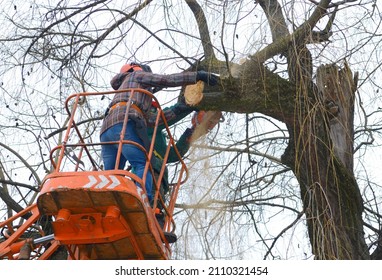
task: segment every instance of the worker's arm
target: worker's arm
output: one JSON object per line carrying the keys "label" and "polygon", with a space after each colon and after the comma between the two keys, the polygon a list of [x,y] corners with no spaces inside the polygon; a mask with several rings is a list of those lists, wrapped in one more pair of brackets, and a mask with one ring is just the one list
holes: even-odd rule
{"label": "worker's arm", "polygon": [[[198,111],[199,110],[195,107],[190,106],[186,104],[185,105],[184,99],[181,98],[179,102],[178,102],[172,106],[164,108],[163,111],[164,116],[169,127],[178,122],[194,111]],[[151,127],[155,125],[156,118],[157,116],[157,112],[156,108],[154,108],[146,115],[148,115],[147,120],[148,126]],[[159,131],[164,129],[166,127],[165,126],[163,121],[161,117],[159,120],[158,129]]]}
{"label": "worker's arm", "polygon": [[138,71],[131,74],[131,79],[142,85],[152,87],[162,88],[183,86],[187,85],[194,84],[198,81],[197,78],[197,72],[186,72],[168,75],[156,74],[140,71]]}
{"label": "worker's arm", "polygon": [[[193,128],[187,128],[179,139],[176,143],[176,147],[182,159],[184,156],[188,151],[190,147],[191,140],[192,134],[194,130]],[[179,157],[175,151],[174,147],[171,147],[168,158],[167,163],[170,163],[179,161]]]}
{"label": "worker's arm", "polygon": [[217,75],[203,71],[191,72],[185,72],[174,74],[165,75],[159,74],[150,73],[142,71],[138,71],[131,74],[133,79],[137,82],[147,86],[158,88],[172,87],[183,86],[187,85],[194,84],[198,81],[202,81],[211,86],[216,86],[220,78]]}
{"label": "worker's arm", "polygon": [[[149,87],[158,88],[174,87],[183,86],[187,85],[194,84],[198,81],[202,81],[211,86],[213,86],[217,84],[219,80],[218,76],[204,71],[190,72],[185,72],[174,74],[167,75],[157,74],[141,71],[138,71],[130,73],[120,73],[113,77],[111,81],[111,85],[113,89],[118,90],[123,84],[123,88],[132,88],[141,87],[145,88]],[[128,77],[125,81],[125,79],[128,75]]]}

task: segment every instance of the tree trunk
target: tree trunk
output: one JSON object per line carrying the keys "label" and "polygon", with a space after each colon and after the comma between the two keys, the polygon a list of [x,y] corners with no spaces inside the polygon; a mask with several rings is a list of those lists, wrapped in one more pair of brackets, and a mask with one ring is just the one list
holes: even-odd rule
{"label": "tree trunk", "polygon": [[360,192],[353,173],[353,132],[354,94],[356,86],[356,81],[347,65],[341,71],[334,65],[320,67],[318,74],[317,89],[312,90],[313,94],[300,94],[300,101],[296,109],[299,113],[293,124],[287,124],[290,134],[290,143],[283,157],[283,161],[292,168],[300,184],[301,196],[308,226],[308,230],[314,254],[316,259],[368,259],[370,256],[364,239],[362,218],[363,204]]}

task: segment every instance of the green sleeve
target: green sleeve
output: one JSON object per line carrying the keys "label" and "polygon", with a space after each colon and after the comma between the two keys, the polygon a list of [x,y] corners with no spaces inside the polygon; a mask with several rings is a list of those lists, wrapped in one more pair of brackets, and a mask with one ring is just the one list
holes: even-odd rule
{"label": "green sleeve", "polygon": [[[182,159],[184,156],[188,151],[190,147],[190,141],[189,141],[192,134],[193,130],[189,128],[188,127],[176,143],[176,147]],[[171,147],[169,154],[168,161],[166,162],[171,163],[179,161],[179,159],[175,151],[174,147]]]}
{"label": "green sleeve", "polygon": [[[196,109],[181,102],[178,102],[172,106],[164,108],[163,111],[165,117],[167,122],[168,126],[172,126],[174,124],[178,122],[187,116]],[[157,128],[161,130],[165,128],[165,125],[161,122]]]}

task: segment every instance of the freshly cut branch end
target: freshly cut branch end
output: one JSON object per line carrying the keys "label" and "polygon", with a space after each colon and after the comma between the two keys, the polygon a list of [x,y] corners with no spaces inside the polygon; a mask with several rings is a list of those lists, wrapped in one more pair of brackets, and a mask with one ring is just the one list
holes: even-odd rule
{"label": "freshly cut branch end", "polygon": [[203,98],[204,83],[203,81],[199,81],[195,84],[191,85],[189,85],[186,87],[184,95],[186,103],[191,106],[194,106],[200,103],[200,102]]}

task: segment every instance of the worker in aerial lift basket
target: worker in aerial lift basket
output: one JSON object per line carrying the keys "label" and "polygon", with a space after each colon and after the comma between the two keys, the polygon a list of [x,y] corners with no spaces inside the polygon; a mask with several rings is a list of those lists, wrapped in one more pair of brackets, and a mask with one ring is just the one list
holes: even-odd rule
{"label": "worker in aerial lift basket", "polygon": [[[154,74],[148,65],[142,65],[135,63],[130,63],[122,66],[119,73],[112,78],[111,85],[114,90],[134,88],[141,88],[154,93],[155,88],[175,87],[194,84],[198,81],[202,81],[211,86],[216,85],[219,80],[218,76],[204,71],[188,72],[166,75]],[[124,139],[138,143],[148,150],[150,144],[147,132],[147,115],[152,105],[152,97],[140,92],[135,92],[132,98]],[[116,93],[111,102],[105,115],[100,133],[100,138],[101,142],[119,141],[125,115],[127,103],[131,92],[126,90],[126,92]],[[143,175],[146,162],[145,154],[137,147],[126,143],[123,147],[118,169],[124,169],[127,160],[137,176],[143,179]],[[110,170],[115,168],[118,145],[102,145],[102,157],[105,170]],[[147,171],[146,182],[146,190],[149,201],[151,202],[153,198],[153,182],[151,173]]]}

